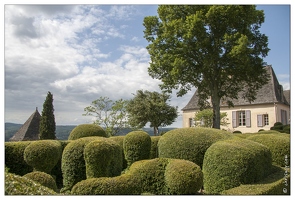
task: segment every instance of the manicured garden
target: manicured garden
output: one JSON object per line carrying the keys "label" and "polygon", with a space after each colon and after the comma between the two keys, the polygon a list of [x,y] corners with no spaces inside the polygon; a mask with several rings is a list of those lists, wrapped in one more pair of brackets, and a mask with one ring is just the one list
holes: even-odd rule
{"label": "manicured garden", "polygon": [[160,136],[149,136],[145,131],[133,131],[124,136],[107,137],[103,129],[96,125],[78,125],[70,134],[68,140],[63,141],[57,140],[48,140],[13,142],[5,142],[5,195],[142,195],[146,194],[155,195],[196,195],[200,194],[209,195],[216,194],[229,195],[290,194],[290,134],[281,133],[274,130],[255,133],[241,134],[235,134],[221,130],[206,128],[182,128],[171,130]]}

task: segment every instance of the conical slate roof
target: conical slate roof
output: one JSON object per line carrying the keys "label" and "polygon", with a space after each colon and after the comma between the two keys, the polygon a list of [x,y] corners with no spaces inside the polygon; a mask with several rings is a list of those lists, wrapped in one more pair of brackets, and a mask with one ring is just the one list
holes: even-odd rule
{"label": "conical slate roof", "polygon": [[36,107],[36,110],[28,119],[23,125],[14,135],[14,136],[10,138],[10,141],[22,141],[35,140],[39,140],[39,127],[41,116]]}

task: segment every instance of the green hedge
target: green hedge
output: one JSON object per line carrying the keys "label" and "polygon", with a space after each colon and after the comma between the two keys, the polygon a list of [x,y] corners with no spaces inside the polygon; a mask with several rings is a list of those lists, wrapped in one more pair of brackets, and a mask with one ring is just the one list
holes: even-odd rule
{"label": "green hedge", "polygon": [[[114,141],[122,147],[123,150],[123,143],[125,136],[113,136],[108,139],[110,139]],[[123,167],[123,169],[126,169],[127,167],[127,161],[124,154],[124,150],[122,153]]]}
{"label": "green hedge", "polygon": [[197,194],[198,190],[202,188],[203,184],[203,174],[200,167],[194,163],[186,160],[182,160],[174,159],[167,164],[165,172],[165,181],[168,192],[168,194],[176,195],[187,194]]}
{"label": "green hedge", "polygon": [[94,136],[107,137],[107,135],[103,128],[95,124],[83,124],[76,126],[71,132],[68,138],[68,140],[75,140],[80,138]]}
{"label": "green hedge", "polygon": [[85,137],[75,140],[71,141],[64,149],[62,156],[61,162],[61,166],[63,177],[63,187],[60,192],[66,192],[70,190],[76,183],[82,180],[86,179],[86,169],[84,157],[84,147],[89,143],[95,140],[103,138],[101,137]]}
{"label": "green hedge", "polygon": [[122,164],[123,160],[122,156],[123,152],[122,147],[121,147],[114,141],[102,138],[91,142],[86,145],[84,151],[84,156],[86,167],[86,173],[87,179],[90,178],[107,177],[111,177],[120,175],[122,170]]}
{"label": "green hedge", "polygon": [[44,186],[49,188],[55,191],[57,191],[57,186],[55,181],[53,177],[45,172],[35,171],[36,172],[31,172],[27,174],[26,174],[22,177],[25,177],[39,183]]}
{"label": "green hedge", "polygon": [[41,171],[47,173],[51,174],[50,173],[54,166],[57,164],[61,157],[62,151],[62,147],[60,142],[56,140],[37,140],[39,141],[34,141],[32,142],[25,148],[24,153],[24,159],[28,165],[32,166],[34,171]]}
{"label": "green hedge", "polygon": [[221,194],[224,195],[290,195],[290,177],[289,170],[287,170],[280,168],[280,169],[273,173],[263,180],[257,183],[253,184],[243,185],[223,191]]}
{"label": "green hedge", "polygon": [[203,170],[204,176],[204,188],[207,194],[217,194],[223,191],[231,188],[236,187],[242,184],[249,184],[257,182],[261,180],[267,176],[271,173],[271,169],[272,163],[270,150],[265,146],[256,142],[251,141],[246,139],[234,138],[234,139],[222,141],[217,142],[207,149],[204,158]]}
{"label": "green hedge", "polygon": [[150,155],[150,159],[158,158],[158,142],[161,137],[162,136],[151,136],[151,146]]}
{"label": "green hedge", "polygon": [[28,173],[33,171],[33,167],[32,167],[25,162],[24,157],[24,151],[27,146],[32,142],[30,141],[21,141],[19,142],[5,142],[5,166],[8,167],[10,172],[18,175],[22,176]]}
{"label": "green hedge", "polygon": [[171,194],[198,194],[198,191],[201,189],[203,176],[200,167],[190,161],[174,159],[160,158],[138,161],[132,164],[125,174],[115,177],[107,177],[95,178],[84,180],[76,184],[72,189],[71,194],[76,195],[97,195],[101,194],[114,195],[127,195],[148,193],[157,195],[160,194],[164,195]]}
{"label": "green hedge", "polygon": [[133,163],[140,160],[149,159],[151,147],[151,138],[148,133],[147,133],[143,131],[133,131],[129,133],[124,137],[123,146],[125,158],[127,161],[127,166],[129,167]]}
{"label": "green hedge", "polygon": [[191,161],[202,167],[204,155],[207,149],[214,143],[220,140],[223,140],[232,137],[232,134],[226,131],[208,128],[203,128],[200,127],[196,128],[182,128],[176,129],[169,131],[160,138],[158,144],[158,150],[160,158],[168,158],[183,159]]}
{"label": "green hedge", "polygon": [[[268,147],[270,150],[272,154],[272,158],[273,164],[283,167],[290,164],[286,164],[285,159],[286,155],[289,159],[290,157],[290,135],[288,134],[256,134],[254,135],[249,137],[246,139],[251,140],[260,143]],[[290,161],[288,158],[288,162]]]}
{"label": "green hedge", "polygon": [[6,172],[5,173],[5,195],[56,195],[57,193],[53,191],[53,190],[42,185],[32,180],[25,177],[20,176],[12,173]]}

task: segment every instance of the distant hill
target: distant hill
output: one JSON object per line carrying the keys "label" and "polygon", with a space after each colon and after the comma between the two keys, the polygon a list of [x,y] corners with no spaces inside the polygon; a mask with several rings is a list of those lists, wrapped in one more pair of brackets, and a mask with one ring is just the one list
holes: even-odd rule
{"label": "distant hill", "polygon": [[[57,125],[56,128],[56,135],[57,139],[62,140],[67,140],[70,133],[76,126],[74,125]],[[5,141],[9,141],[10,138],[19,130],[22,125],[22,124],[9,123],[5,123]],[[153,130],[153,128],[143,128],[143,131],[145,131],[151,136],[153,136],[154,135]],[[160,134],[167,131],[175,129],[176,128],[159,128]],[[129,129],[125,129],[118,134],[119,135],[125,135],[133,130]]]}

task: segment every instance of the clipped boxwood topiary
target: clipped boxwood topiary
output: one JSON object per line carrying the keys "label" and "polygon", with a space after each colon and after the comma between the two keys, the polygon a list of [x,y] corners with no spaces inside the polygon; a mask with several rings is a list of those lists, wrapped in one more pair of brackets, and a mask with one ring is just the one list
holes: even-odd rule
{"label": "clipped boxwood topiary", "polygon": [[25,177],[39,183],[44,186],[49,188],[55,191],[57,191],[57,186],[55,181],[53,177],[45,172],[36,171],[24,175],[23,177]]}
{"label": "clipped boxwood topiary", "polygon": [[80,138],[94,136],[107,137],[107,135],[103,128],[102,129],[99,125],[93,124],[83,124],[76,126],[71,132],[68,138],[68,140],[75,140]]}
{"label": "clipped boxwood topiary", "polygon": [[84,149],[87,144],[95,140],[103,138],[101,137],[85,137],[75,140],[71,141],[64,149],[63,154],[62,152],[61,166],[63,177],[63,187],[60,192],[66,192],[70,190],[76,183],[82,180],[86,179],[86,169],[84,157]]}
{"label": "clipped boxwood topiary", "polygon": [[25,160],[27,164],[33,167],[34,171],[41,171],[46,173],[50,173],[53,168],[58,162],[61,157],[62,151],[62,147],[60,142],[56,140],[39,140],[31,143],[25,148],[24,153],[24,160]]}
{"label": "clipped boxwood topiary", "polygon": [[127,167],[132,166],[130,165],[136,161],[137,161],[145,159],[149,159],[151,147],[151,138],[148,133],[147,133],[143,131],[133,131],[129,133],[124,137],[123,145],[124,153],[124,154],[127,161]]}
{"label": "clipped boxwood topiary", "polygon": [[98,195],[100,194],[113,195],[151,194],[161,194],[165,195],[170,194],[198,194],[198,192],[201,188],[202,184],[202,172],[199,166],[189,161],[184,160],[161,158],[157,158],[155,159],[138,161],[132,164],[130,168],[126,172],[126,173],[116,177],[109,177],[93,178],[81,181],[74,186],[70,194],[79,195]]}
{"label": "clipped boxwood topiary", "polygon": [[216,129],[197,127],[199,128],[182,128],[176,129],[169,131],[159,139],[158,146],[159,158],[168,158],[183,159],[191,161],[202,167],[204,155],[207,149],[214,143],[220,140],[223,140],[232,137],[232,134],[228,132]]}
{"label": "clipped boxwood topiary", "polygon": [[86,173],[87,179],[90,178],[107,177],[111,177],[120,175],[122,170],[122,160],[123,162],[122,155],[122,147],[121,147],[115,142],[111,140],[107,139],[99,139],[89,143],[85,146],[84,153],[84,157],[86,165]]}
{"label": "clipped boxwood topiary", "polygon": [[[122,150],[123,148],[123,143],[125,136],[113,136],[109,138],[109,139],[114,141],[121,146]],[[127,168],[127,161],[124,154],[124,151],[122,151],[123,168],[123,170]]]}
{"label": "clipped boxwood topiary", "polygon": [[249,137],[246,139],[251,140],[260,143],[268,147],[270,150],[272,154],[272,158],[273,164],[283,167],[287,165],[285,161],[285,156],[290,157],[290,135],[288,134],[256,134],[254,135]]}
{"label": "clipped boxwood topiary", "polygon": [[158,142],[161,136],[151,136],[151,146],[150,155],[150,159],[158,158]]}
{"label": "clipped boxwood topiary", "polygon": [[204,188],[207,194],[217,194],[223,191],[231,188],[236,187],[242,184],[249,184],[257,182],[261,180],[267,176],[271,173],[272,166],[271,159],[271,153],[269,149],[265,146],[256,142],[251,141],[245,139],[236,138],[228,140],[222,141],[217,142],[210,147],[208,149],[205,154],[203,166],[204,182]]}
{"label": "clipped boxwood topiary", "polygon": [[56,195],[57,193],[51,189],[40,184],[32,180],[25,177],[20,176],[12,173],[6,172],[5,173],[5,195]]}
{"label": "clipped boxwood topiary", "polygon": [[27,164],[24,159],[24,151],[27,146],[32,142],[30,141],[20,141],[18,142],[5,142],[5,166],[7,166],[8,167],[10,172],[18,175],[22,176],[32,171],[33,171],[33,167]]}
{"label": "clipped boxwood topiary", "polygon": [[193,194],[197,194],[198,190],[202,188],[203,184],[203,174],[200,167],[194,163],[190,161],[184,160],[175,159],[171,159],[167,165],[166,167],[165,174],[165,181],[167,189],[167,193],[172,195]]}

